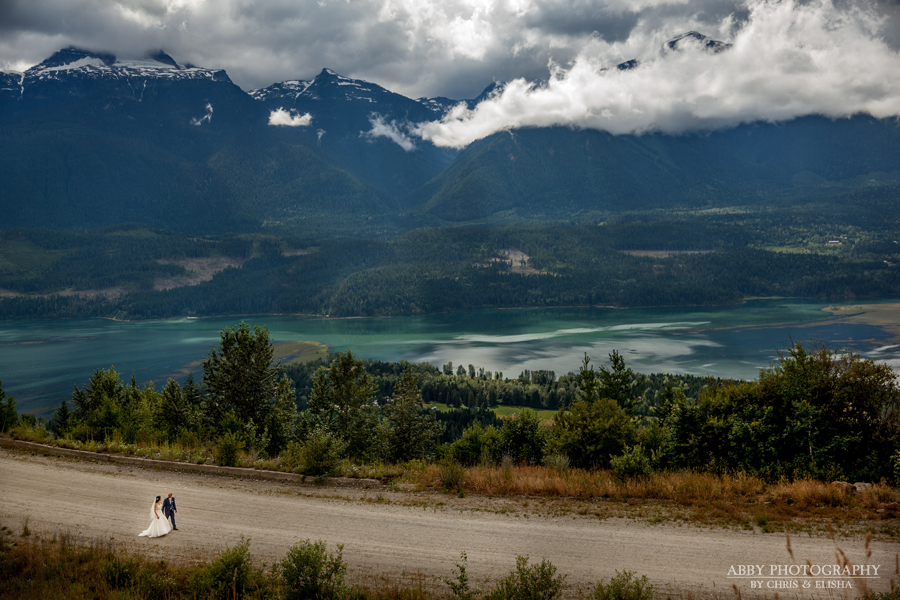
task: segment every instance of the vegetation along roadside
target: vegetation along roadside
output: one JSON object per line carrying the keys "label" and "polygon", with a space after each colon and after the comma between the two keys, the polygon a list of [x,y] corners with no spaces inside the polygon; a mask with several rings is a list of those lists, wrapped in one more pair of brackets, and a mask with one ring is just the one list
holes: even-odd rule
{"label": "vegetation along roadside", "polygon": [[[791,347],[753,382],[712,381],[696,386],[635,375],[614,351],[607,366],[595,369],[586,355],[579,372],[571,376],[571,396],[555,396],[558,407],[551,418],[543,420],[529,407],[501,419],[490,409],[489,393],[473,406],[460,406],[445,412],[425,408],[419,373],[437,371],[432,366],[366,362],[348,352],[332,355],[291,379],[274,358],[274,347],[265,328],[240,324],[222,331],[220,343],[203,360],[203,383],[169,381],[162,390],[124,383],[116,371],[99,369],[59,409],[49,424],[15,412],[15,400],[0,392],[0,429],[13,437],[96,451],[191,462],[297,472],[315,479],[336,474],[379,477],[411,488],[446,490],[462,496],[468,493],[588,500],[558,505],[561,509],[601,517],[620,514],[657,520],[679,519],[761,529],[824,529],[829,521],[854,530],[865,527],[881,536],[896,537],[900,495],[896,488],[900,471],[900,390],[889,367],[824,348]],[[474,367],[455,371],[448,364],[434,377],[448,381],[505,382],[521,389],[555,389],[548,384],[564,379],[543,371],[524,373],[513,384]],[[540,404],[555,397],[549,394],[530,396]],[[299,394],[297,384],[309,387]]]}

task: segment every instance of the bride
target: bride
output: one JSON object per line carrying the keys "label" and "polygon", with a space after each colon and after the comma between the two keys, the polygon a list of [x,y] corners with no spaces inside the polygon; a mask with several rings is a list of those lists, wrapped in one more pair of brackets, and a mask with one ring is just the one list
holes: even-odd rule
{"label": "bride", "polygon": [[165,535],[171,531],[171,526],[168,519],[162,514],[161,503],[162,505],[161,496],[157,496],[150,510],[151,522],[150,526],[144,531],[139,534],[139,536],[154,537],[159,537]]}

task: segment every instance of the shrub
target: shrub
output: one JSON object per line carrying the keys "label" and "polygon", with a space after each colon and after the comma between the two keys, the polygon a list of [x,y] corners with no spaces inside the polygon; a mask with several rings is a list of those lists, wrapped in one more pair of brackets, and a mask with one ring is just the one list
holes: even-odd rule
{"label": "shrub", "polygon": [[649,475],[653,472],[651,460],[640,444],[636,444],[622,454],[611,458],[610,463],[613,474],[620,479],[624,479],[630,477],[644,477]]}
{"label": "shrub", "polygon": [[643,576],[636,578],[633,572],[627,570],[622,572],[616,571],[616,576],[610,579],[609,583],[599,582],[593,592],[591,597],[595,600],[652,600],[654,591],[653,586],[649,584],[647,577]]}
{"label": "shrub", "polygon": [[303,462],[302,454],[303,446],[295,441],[292,440],[288,442],[285,448],[280,455],[282,463],[291,471],[302,468]]}
{"label": "shrub", "polygon": [[455,575],[455,579],[444,578],[444,582],[449,586],[454,597],[460,600],[471,600],[479,595],[479,591],[470,588],[469,579],[467,572],[467,555],[463,551],[460,556],[461,563],[456,563]]}
{"label": "shrub", "polygon": [[465,468],[457,462],[451,458],[446,457],[438,463],[439,473],[438,477],[442,487],[450,492],[455,489],[459,491],[463,490],[465,479]]}
{"label": "shrub", "polygon": [[509,452],[516,463],[526,461],[532,464],[539,464],[543,461],[545,438],[545,433],[536,412],[530,409],[524,409],[514,417],[505,421],[501,433],[502,446],[505,452]]}
{"label": "shrub", "polygon": [[516,568],[505,578],[498,583],[497,587],[489,596],[490,600],[552,600],[559,597],[565,587],[565,576],[556,576],[557,568],[544,558],[539,565],[528,566],[528,557],[518,556],[516,562]]}
{"label": "shrub", "polygon": [[241,541],[233,547],[228,547],[205,568],[194,572],[191,581],[193,592],[200,597],[230,598],[235,597],[242,597],[246,591],[255,588],[262,578],[262,573],[254,569],[251,556],[249,552],[250,540],[242,537]]}
{"label": "shrub", "polygon": [[544,458],[544,466],[560,474],[564,474],[568,473],[570,464],[569,458],[564,454],[556,452],[555,453],[549,454]]}
{"label": "shrub", "polygon": [[892,469],[893,479],[892,483],[895,487],[900,486],[900,449],[892,455],[891,460],[891,465]]}
{"label": "shrub", "polygon": [[70,439],[81,442],[87,442],[93,439],[93,433],[91,427],[85,423],[78,423],[70,428],[67,433],[67,437]]}
{"label": "shrub", "polygon": [[134,579],[136,568],[129,560],[121,558],[115,555],[111,555],[107,561],[102,564],[101,573],[105,582],[113,589],[121,589],[130,587]]}
{"label": "shrub", "polygon": [[315,477],[324,477],[333,474],[338,471],[342,459],[347,449],[347,444],[338,436],[332,433],[326,428],[320,426],[313,429],[303,446],[300,455],[304,472]]}
{"label": "shrub", "polygon": [[871,591],[865,596],[866,600],[900,600],[900,587],[892,584],[890,590],[880,593]]}
{"label": "shrub", "polygon": [[312,542],[305,540],[291,547],[283,560],[276,565],[276,571],[281,581],[284,597],[289,600],[304,600],[310,598],[323,600],[342,597],[346,590],[344,583],[346,565],[342,558],[343,545],[337,545],[337,555],[327,555],[325,541]]}
{"label": "shrub", "polygon": [[484,429],[479,422],[475,421],[466,428],[458,439],[451,444],[449,454],[457,461],[465,465],[471,466],[480,463],[494,462],[498,457],[501,444],[501,437],[496,428],[490,425]]}
{"label": "shrub", "polygon": [[[10,430],[10,434],[14,439],[38,442],[46,441],[48,438],[48,433],[43,423],[34,423],[33,418],[29,420],[23,418],[19,423]],[[32,415],[23,415],[23,417],[28,416]]]}
{"label": "shrub", "polygon": [[554,416],[553,433],[553,450],[564,453],[570,458],[572,465],[581,468],[604,467],[609,466],[610,457],[622,453],[625,448],[634,443],[637,434],[635,426],[628,414],[612,399],[600,399],[591,403],[581,400],[576,401],[568,410],[561,410]]}
{"label": "shrub", "polygon": [[165,573],[159,573],[145,569],[139,572],[131,588],[134,597],[165,600],[172,597],[176,591],[177,583],[173,578]]}
{"label": "shrub", "polygon": [[203,445],[198,434],[191,431],[182,431],[178,437],[178,443],[184,448],[190,450],[194,450],[198,449]]}
{"label": "shrub", "polygon": [[214,448],[214,458],[217,465],[232,467],[237,466],[239,454],[244,449],[244,443],[238,434],[232,431],[227,431],[219,437]]}

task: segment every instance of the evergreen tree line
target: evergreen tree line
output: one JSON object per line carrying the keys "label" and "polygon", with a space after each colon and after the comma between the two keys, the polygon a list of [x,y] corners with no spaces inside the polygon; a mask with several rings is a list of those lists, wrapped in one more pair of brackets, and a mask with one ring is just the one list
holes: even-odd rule
{"label": "evergreen tree line", "polygon": [[[509,406],[529,407],[538,410],[554,410],[571,405],[578,396],[578,374],[573,372],[558,376],[551,370],[524,370],[516,378],[506,378],[502,372],[494,372],[472,364],[455,366],[451,361],[439,368],[427,363],[412,364],[405,361],[391,362],[362,359],[366,371],[372,375],[377,392],[376,400],[382,403],[392,396],[394,387],[404,371],[411,369],[418,378],[421,396],[425,405],[441,404],[456,409],[481,409]],[[615,351],[610,357],[610,367],[601,367],[601,373],[609,372],[611,377],[628,378],[634,395],[640,399],[635,410],[639,414],[649,414],[657,404],[662,393],[670,387],[679,387],[687,396],[696,398],[702,389],[711,385],[722,385],[732,381],[727,379],[671,374],[640,374],[626,368],[620,355]],[[298,406],[301,410],[306,407],[315,372],[321,367],[331,364],[340,355],[330,352],[327,356],[306,363],[284,366],[283,371],[297,389]]]}

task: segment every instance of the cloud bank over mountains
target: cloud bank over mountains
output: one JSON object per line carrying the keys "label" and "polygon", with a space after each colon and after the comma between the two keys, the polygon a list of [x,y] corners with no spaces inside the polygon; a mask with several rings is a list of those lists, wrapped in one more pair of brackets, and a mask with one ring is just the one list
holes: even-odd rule
{"label": "cloud bank over mountains", "polygon": [[[559,125],[606,130],[613,133],[678,132],[719,128],[757,120],[777,121],[814,113],[836,118],[862,112],[881,117],[900,115],[900,0],[196,0],[0,0],[0,68],[24,70],[68,44],[125,58],[162,48],[181,62],[222,69],[243,89],[261,88],[277,81],[308,78],[327,66],[347,76],[371,81],[409,97],[473,98],[491,81],[508,82],[496,96],[472,110],[460,106],[436,124],[373,122],[371,136],[384,136],[411,150],[417,137],[442,146],[459,147],[497,131],[519,127]],[[715,54],[686,43],[668,50],[666,40],[692,29],[733,46]],[[308,126],[302,115],[277,114],[273,125]],[[637,58],[638,68],[621,71],[615,66]]]}
{"label": "cloud bank over mountains", "polygon": [[[549,79],[541,84],[521,78],[509,82],[499,94],[471,109],[459,104],[439,122],[418,125],[416,134],[441,146],[461,147],[497,131],[528,126],[565,126],[603,130],[614,134],[669,133],[715,129],[756,121],[781,121],[812,113],[837,118],[863,112],[882,118],[900,115],[900,55],[879,33],[887,18],[862,5],[839,5],[825,0],[772,2],[759,0],[747,4],[747,17],[738,24],[730,14],[719,23],[718,32],[734,31],[730,49],[713,53],[688,37],[671,50],[661,30],[645,30],[637,26],[626,41],[610,43],[598,38],[585,48],[568,68],[551,64]],[[614,67],[635,47],[644,46],[636,68],[621,70]]]}

